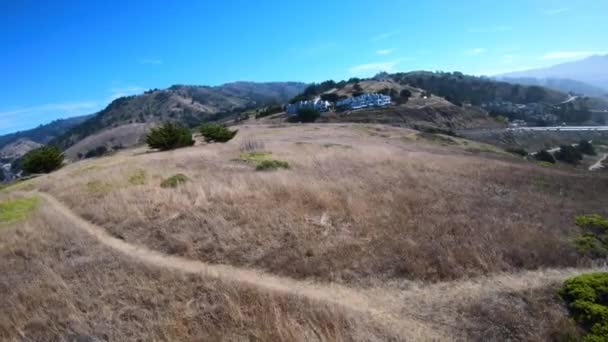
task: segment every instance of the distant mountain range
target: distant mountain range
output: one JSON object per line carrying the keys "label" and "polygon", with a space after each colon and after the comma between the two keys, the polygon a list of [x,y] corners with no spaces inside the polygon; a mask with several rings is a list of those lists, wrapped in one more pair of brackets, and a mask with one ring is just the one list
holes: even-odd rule
{"label": "distant mountain range", "polygon": [[608,95],[608,90],[579,81],[569,79],[549,78],[542,78],[522,77],[518,78],[514,77],[496,77],[497,80],[514,84],[518,84],[532,86],[540,86],[552,89],[566,93],[582,94],[586,96],[590,96],[599,97]]}
{"label": "distant mountain range", "polygon": [[48,124],[41,125],[36,128],[0,136],[0,160],[9,160],[19,157],[35,147],[46,144],[58,136],[62,135],[70,129],[92,117],[91,115],[87,115],[66,119],[55,120]]}
{"label": "distant mountain range", "polygon": [[534,78],[540,80],[539,82],[546,83],[545,86],[550,86],[562,91],[568,91],[573,90],[591,96],[596,96],[608,93],[608,55],[595,55],[582,60],[559,64],[551,67],[521,71],[513,72],[495,76],[502,79],[505,78],[523,80]]}
{"label": "distant mountain range", "polygon": [[[114,100],[104,109],[85,121],[73,127],[49,142],[66,150],[86,138],[104,131],[115,129],[129,125],[135,131],[140,132],[144,125],[168,120],[179,122],[188,126],[193,126],[199,124],[203,121],[216,121],[225,118],[235,116],[248,109],[284,103],[304,90],[307,84],[297,82],[274,82],[270,83],[236,82],[213,87],[205,86],[174,85],[167,89],[155,89],[147,91],[140,95],[125,97]],[[130,133],[123,128],[119,135],[128,138]],[[115,145],[120,146],[123,141],[111,141]],[[105,136],[113,136],[106,132]]]}

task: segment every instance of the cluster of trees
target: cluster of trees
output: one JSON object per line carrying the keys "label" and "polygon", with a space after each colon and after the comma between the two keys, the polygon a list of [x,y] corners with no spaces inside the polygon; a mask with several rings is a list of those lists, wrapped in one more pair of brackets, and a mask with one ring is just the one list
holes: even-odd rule
{"label": "cluster of trees", "polygon": [[176,123],[170,122],[166,122],[159,126],[152,128],[146,136],[145,142],[152,148],[164,151],[194,145],[195,142],[192,137],[192,134],[189,129],[182,126]]}
{"label": "cluster of trees", "polygon": [[63,164],[64,156],[61,150],[53,146],[44,146],[30,151],[21,158],[20,165],[21,169],[27,174],[32,174],[49,173],[58,169]]}
{"label": "cluster of trees", "polygon": [[456,104],[469,103],[476,105],[480,105],[485,102],[500,100],[508,101],[516,103],[549,102],[553,101],[550,97],[551,94],[544,88],[537,86],[525,86],[515,85],[504,82],[499,82],[486,78],[465,75],[459,72],[455,72],[451,73],[447,72],[413,72],[409,73],[398,73],[391,76],[394,80],[403,84],[408,84],[422,89],[442,97]]}
{"label": "cluster of trees", "polygon": [[595,149],[591,142],[585,140],[581,140],[576,146],[572,145],[562,145],[558,151],[552,154],[546,150],[541,150],[535,154],[535,159],[539,161],[552,163],[556,163],[557,160],[568,163],[573,164],[577,164],[583,159],[583,155],[595,155],[596,153]]}

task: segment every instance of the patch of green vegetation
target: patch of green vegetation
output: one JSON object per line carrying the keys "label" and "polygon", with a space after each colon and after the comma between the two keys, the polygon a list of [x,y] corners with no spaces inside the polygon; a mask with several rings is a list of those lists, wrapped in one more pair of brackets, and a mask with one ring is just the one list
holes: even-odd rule
{"label": "patch of green vegetation", "polygon": [[146,176],[146,172],[143,170],[139,169],[129,176],[128,181],[131,185],[141,185],[145,184]]}
{"label": "patch of green vegetation", "polygon": [[146,142],[150,148],[165,151],[194,145],[195,142],[192,137],[192,134],[188,128],[184,127],[179,124],[171,122],[166,122],[161,125],[150,130],[146,136]]}
{"label": "patch of green vegetation", "polygon": [[585,215],[576,217],[576,225],[583,230],[582,234],[573,241],[578,251],[582,254],[592,258],[603,258],[608,257],[608,220],[599,215]]}
{"label": "patch of green vegetation", "polygon": [[26,190],[31,190],[34,188],[34,184],[29,180],[18,180],[10,183],[8,183],[0,184],[0,191],[5,192],[9,192],[17,190],[28,191]]}
{"label": "patch of green vegetation", "polygon": [[353,147],[349,145],[348,145],[332,143],[328,143],[321,145],[325,148],[329,148],[336,147],[347,149],[351,149]]}
{"label": "patch of green vegetation", "polygon": [[163,180],[160,185],[163,188],[175,188],[186,183],[189,179],[186,175],[179,173],[181,174],[176,174],[171,176],[168,178]]}
{"label": "patch of green vegetation", "polygon": [[22,198],[13,200],[9,200],[0,202],[0,224],[5,224],[17,222],[22,220],[26,218],[35,208],[37,204],[38,200],[35,196],[30,198]]}
{"label": "patch of green vegetation", "polygon": [[237,134],[238,130],[231,131],[226,127],[222,125],[216,124],[204,124],[200,127],[200,131],[206,142],[215,142],[224,143],[232,139]]}
{"label": "patch of green vegetation", "polygon": [[97,180],[94,180],[87,183],[86,184],[86,190],[91,193],[98,194],[102,194],[110,192],[113,188],[111,184],[109,183]]}
{"label": "patch of green vegetation", "polygon": [[608,273],[603,272],[595,273],[585,274],[566,280],[559,292],[560,297],[565,301],[570,313],[578,324],[585,330],[586,334],[582,337],[582,341],[596,342],[608,340]]}
{"label": "patch of green vegetation", "polygon": [[256,164],[256,165],[261,162],[268,159],[271,155],[272,154],[271,152],[259,151],[255,151],[253,152],[243,153],[239,156],[238,160],[242,161]]}
{"label": "patch of green vegetation", "polygon": [[56,170],[61,167],[64,159],[64,156],[61,150],[53,146],[45,146],[29,151],[23,158],[21,166],[25,173],[30,174],[49,173]]}
{"label": "patch of green vegetation", "polygon": [[280,169],[289,169],[290,167],[288,162],[277,160],[264,160],[257,164],[256,169],[258,171],[268,171]]}
{"label": "patch of green vegetation", "polygon": [[555,163],[551,163],[546,161],[541,161],[537,162],[538,165],[542,167],[549,168],[556,166],[553,164]]}

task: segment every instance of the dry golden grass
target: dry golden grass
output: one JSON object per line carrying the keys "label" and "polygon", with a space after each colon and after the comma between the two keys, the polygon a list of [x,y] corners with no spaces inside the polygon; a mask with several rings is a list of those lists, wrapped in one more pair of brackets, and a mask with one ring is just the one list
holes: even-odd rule
{"label": "dry golden grass", "polygon": [[382,324],[372,324],[369,315],[351,312],[340,307],[293,295],[272,292],[249,285],[207,277],[200,274],[188,274],[151,266],[126,258],[103,246],[90,236],[74,227],[74,223],[49,206],[42,206],[38,213],[25,222],[14,227],[0,229],[0,308],[0,341],[94,341],[98,340],[119,341],[346,341],[358,340],[381,341],[398,339],[398,335],[381,328]]}
{"label": "dry golden grass", "polygon": [[252,270],[210,265],[163,255],[109,237],[103,230],[75,216],[48,196],[40,194],[42,202],[34,216],[24,222],[0,231],[0,307],[4,308],[0,321],[0,339],[9,341],[106,340],[157,340],[161,341],[192,340],[330,341],[441,340],[544,340],[555,335],[567,322],[565,312],[552,296],[555,286],[566,278],[590,270],[580,269],[546,270],[513,274],[500,274],[474,279],[432,284],[396,280],[368,289],[347,288],[339,285],[304,282],[262,274]]}
{"label": "dry golden grass", "polygon": [[[583,262],[577,256],[569,239],[578,232],[572,222],[575,215],[589,213],[606,214],[605,202],[608,179],[602,175],[547,169],[499,153],[471,152],[464,143],[444,146],[425,139],[412,139],[414,131],[383,126],[337,125],[241,127],[236,139],[226,144],[202,145],[165,153],[145,153],[144,149],[125,151],[116,156],[71,165],[47,177],[36,180],[35,186],[56,196],[85,218],[103,226],[114,236],[167,253],[214,263],[262,269],[279,275],[368,286],[396,279],[440,281],[493,273],[550,267],[576,266]],[[243,142],[258,140],[273,158],[289,162],[291,169],[265,173],[255,172],[253,165],[238,160]],[[175,189],[160,188],[161,180],[177,173],[184,173],[191,181]],[[140,170],[146,170],[144,184],[134,184],[129,181]]]}

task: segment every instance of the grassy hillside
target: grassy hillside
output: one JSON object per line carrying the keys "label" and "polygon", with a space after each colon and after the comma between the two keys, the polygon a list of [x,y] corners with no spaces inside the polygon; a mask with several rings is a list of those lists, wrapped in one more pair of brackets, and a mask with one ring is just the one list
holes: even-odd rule
{"label": "grassy hillside", "polygon": [[[587,271],[592,262],[577,252],[572,240],[581,233],[573,222],[576,215],[591,213],[607,214],[603,199],[608,188],[608,175],[569,168],[549,168],[519,159],[495,147],[458,138],[381,125],[343,124],[240,126],[236,138],[225,144],[203,144],[174,151],[149,153],[145,147],[124,150],[112,156],[70,164],[55,173],[8,187],[0,196],[0,201],[29,194],[40,197],[34,214],[25,221],[0,229],[2,288],[18,288],[0,299],[0,305],[8,308],[0,322],[0,337],[8,340],[24,335],[35,340],[82,335],[113,339],[229,339],[348,341],[363,340],[545,340],[573,326],[555,294],[563,279]],[[287,169],[258,171],[265,160],[286,161]],[[180,173],[186,181],[175,187],[161,187],[163,181]]]}
{"label": "grassy hillside", "polygon": [[215,87],[176,85],[164,90],[150,90],[141,95],[125,97],[117,99],[93,117],[71,129],[50,142],[65,149],[87,137],[105,130],[128,124],[151,123],[169,120],[176,121],[189,125],[194,125],[206,120],[216,120],[239,113],[246,109],[258,106],[284,102],[304,89],[305,85],[301,83],[290,82],[284,83],[262,83],[238,82]]}

